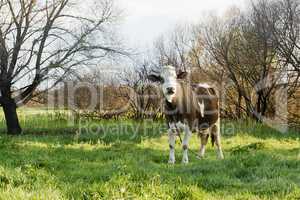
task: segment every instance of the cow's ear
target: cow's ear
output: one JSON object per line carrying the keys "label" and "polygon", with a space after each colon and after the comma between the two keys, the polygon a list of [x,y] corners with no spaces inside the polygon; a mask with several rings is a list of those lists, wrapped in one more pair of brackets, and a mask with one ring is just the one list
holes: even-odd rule
{"label": "cow's ear", "polygon": [[161,76],[153,75],[154,74],[150,75],[147,77],[150,81],[155,82],[163,82],[163,78]]}
{"label": "cow's ear", "polygon": [[177,79],[185,79],[187,77],[188,73],[183,71],[180,71],[177,76]]}

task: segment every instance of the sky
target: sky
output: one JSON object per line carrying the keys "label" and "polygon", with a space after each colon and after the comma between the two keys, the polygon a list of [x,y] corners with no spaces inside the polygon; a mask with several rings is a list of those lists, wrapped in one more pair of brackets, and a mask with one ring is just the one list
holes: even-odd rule
{"label": "sky", "polygon": [[125,18],[124,19],[121,28],[122,35],[126,42],[127,42],[134,47],[143,47],[152,45],[156,38],[165,33],[172,30],[177,24],[196,23],[202,20],[203,16],[212,12],[219,14],[223,13],[228,8],[232,6],[241,6],[247,0],[117,0],[118,6],[123,10]]}

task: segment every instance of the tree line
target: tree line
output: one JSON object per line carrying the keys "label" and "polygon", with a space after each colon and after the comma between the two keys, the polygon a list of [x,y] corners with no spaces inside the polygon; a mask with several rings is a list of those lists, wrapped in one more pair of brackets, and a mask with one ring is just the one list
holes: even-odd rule
{"label": "tree line", "polygon": [[[257,0],[249,2],[249,7],[245,10],[235,7],[230,8],[223,16],[217,16],[212,14],[205,17],[205,21],[195,25],[182,25],[158,38],[146,55],[131,55],[129,50],[118,40],[118,35],[114,28],[122,16],[112,0],[86,1],[84,8],[79,1],[69,0],[52,0],[41,2],[34,0],[0,0],[0,104],[3,109],[6,121],[8,134],[18,134],[22,132],[16,111],[17,107],[24,105],[37,95],[53,89],[59,84],[65,81],[80,82],[87,82],[100,86],[104,84],[115,86],[111,91],[118,97],[126,99],[137,118],[150,117],[148,110],[157,113],[162,107],[159,102],[159,92],[147,79],[148,73],[157,71],[163,65],[174,65],[178,71],[190,71],[190,81],[195,83],[202,82],[211,82],[220,89],[221,107],[223,116],[235,118],[252,118],[258,121],[263,121],[263,117],[272,113],[276,115],[276,96],[281,101],[292,101],[297,103],[297,92],[299,92],[300,64],[300,0]],[[123,72],[117,72],[112,84],[102,82],[103,78],[108,78],[100,70],[87,73],[85,69],[96,68],[102,65],[107,65],[113,60],[121,60],[120,55],[132,58],[134,64],[130,66],[124,66]],[[81,91],[77,96],[85,101],[88,93]],[[286,91],[286,95],[277,95],[280,90]],[[152,98],[155,94],[158,98]],[[84,13],[83,8],[87,9]]]}
{"label": "tree line", "polygon": [[[195,83],[202,82],[212,82],[220,91],[220,98],[223,103],[221,107],[223,116],[235,118],[251,118],[258,121],[264,121],[264,116],[271,115],[278,118],[286,117],[284,112],[278,112],[280,104],[291,102],[298,105],[299,100],[300,32],[300,0],[258,0],[250,2],[250,6],[246,11],[236,7],[230,8],[223,16],[210,15],[206,17],[204,22],[196,25],[190,25],[178,26],[175,30],[164,35],[157,39],[151,52],[145,62],[137,68],[136,73],[147,73],[147,69],[156,72],[161,66],[168,65],[175,66],[178,71],[189,71],[191,75],[190,81]],[[137,77],[137,80],[133,79],[127,80],[128,86],[134,81],[138,80],[147,84],[147,80]],[[294,110],[296,118],[299,114],[296,106]],[[144,92],[137,89],[137,93]],[[147,64],[146,70],[144,64]]]}

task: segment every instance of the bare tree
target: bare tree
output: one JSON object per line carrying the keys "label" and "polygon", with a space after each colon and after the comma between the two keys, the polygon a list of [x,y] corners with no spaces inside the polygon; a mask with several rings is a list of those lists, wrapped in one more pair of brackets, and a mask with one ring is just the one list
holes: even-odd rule
{"label": "bare tree", "polygon": [[289,88],[289,95],[292,96],[296,92],[299,87],[300,71],[300,0],[274,0],[271,5],[271,2],[263,15],[266,20],[271,28],[272,39],[277,45],[278,56],[280,61],[285,64],[285,70],[287,74],[287,78],[292,81],[287,81],[290,83]]}
{"label": "bare tree", "polygon": [[121,84],[128,88],[128,91],[121,88],[120,93],[121,96],[126,98],[129,102],[135,114],[135,118],[142,119],[146,117],[150,117],[154,114],[158,112],[160,108],[160,100],[159,95],[160,93],[158,89],[149,83],[148,79],[148,75],[149,75],[152,69],[148,61],[143,61],[143,62],[135,64],[134,67],[126,69],[120,76]]}
{"label": "bare tree", "polygon": [[[294,69],[298,73],[300,73],[300,0],[278,0],[273,2],[273,6],[269,8],[269,15],[265,16],[269,23],[272,27],[272,39],[278,43],[278,48],[280,55],[284,58],[286,62],[292,65]],[[274,24],[274,18],[277,21]]]}
{"label": "bare tree", "polygon": [[192,37],[191,27],[189,26],[177,26],[175,29],[166,36],[163,35],[159,38],[157,40],[154,45],[155,47],[155,59],[158,66],[170,65],[174,66],[177,70],[185,71],[189,70],[190,64],[190,57],[191,49],[195,42]]}
{"label": "bare tree", "polygon": [[[239,63],[231,62],[231,50],[232,44],[237,40],[235,39],[239,37],[240,15],[224,20],[222,20],[215,16],[211,16],[209,21],[206,23],[210,25],[204,25],[198,30],[202,32],[198,35],[202,36],[204,41],[206,58],[205,59],[207,64],[209,68],[207,72],[213,75],[216,71],[226,75],[229,80],[224,80],[227,82],[232,83],[233,87],[227,87],[227,90],[235,89],[238,98],[230,98],[228,99],[230,103],[236,106],[237,114],[240,118],[240,108],[242,104],[241,102],[244,95],[248,101],[248,96],[241,82],[238,73]],[[226,95],[232,93],[227,91]]]}
{"label": "bare tree", "polygon": [[87,66],[107,57],[121,52],[120,45],[115,39],[112,27],[119,17],[119,13],[115,11],[113,1],[109,0],[87,1],[82,2],[69,0],[49,0],[45,1],[27,0],[0,0],[0,88],[1,94],[0,99],[0,103],[3,108],[7,125],[7,130],[9,134],[20,134],[22,130],[19,123],[16,111],[17,106],[24,104],[31,99],[36,89],[43,83],[43,88],[48,89],[55,85],[66,77],[68,73],[78,66]]}
{"label": "bare tree", "polygon": [[[236,91],[238,102],[233,103],[240,108],[236,111],[246,110],[247,115],[259,120],[264,116],[271,105],[270,101],[273,93],[277,88],[279,82],[283,77],[285,73],[285,66],[283,62],[278,61],[277,42],[272,41],[272,30],[273,24],[270,24],[265,16],[272,3],[263,0],[253,4],[249,12],[242,13],[228,20],[222,20],[215,18],[212,23],[205,28],[203,32],[207,52],[213,60],[212,61],[213,65],[221,68],[228,76]],[[246,107],[244,109],[242,101]],[[255,96],[253,97],[253,91]]]}

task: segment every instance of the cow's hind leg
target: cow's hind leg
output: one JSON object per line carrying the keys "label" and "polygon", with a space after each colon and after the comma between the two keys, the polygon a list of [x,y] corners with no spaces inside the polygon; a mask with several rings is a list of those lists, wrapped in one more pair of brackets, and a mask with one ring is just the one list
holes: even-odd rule
{"label": "cow's hind leg", "polygon": [[169,155],[169,159],[168,163],[170,164],[174,164],[175,162],[175,146],[176,138],[176,134],[172,129],[171,127],[168,131],[169,141],[169,146],[170,150]]}
{"label": "cow's hind leg", "polygon": [[199,137],[201,138],[201,142],[200,151],[198,157],[200,159],[204,158],[205,150],[206,146],[208,142],[209,132],[208,134],[207,130],[199,132]]}
{"label": "cow's hind leg", "polygon": [[184,138],[182,143],[183,153],[182,163],[185,164],[187,164],[189,161],[188,157],[188,153],[189,141],[191,136],[191,132],[188,126],[187,125],[184,129],[184,134],[185,132]]}
{"label": "cow's hind leg", "polygon": [[217,145],[216,146],[217,152],[217,157],[220,159],[224,159],[224,157],[221,146],[221,142],[220,127],[220,120],[219,120],[212,126],[211,131],[211,135],[213,144]]}

